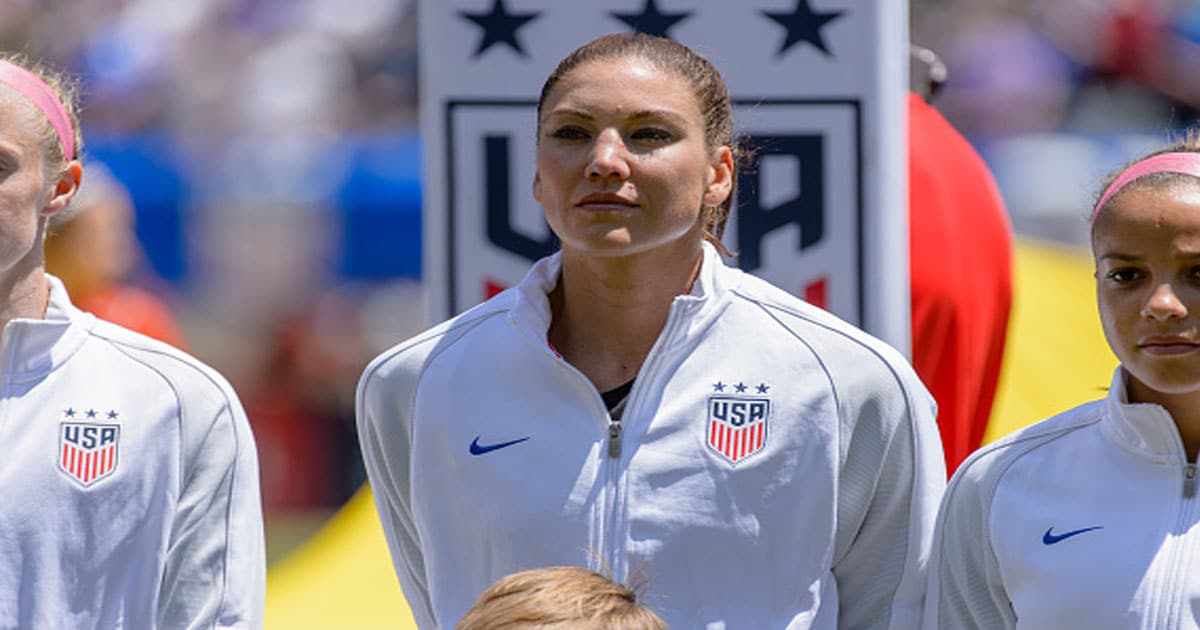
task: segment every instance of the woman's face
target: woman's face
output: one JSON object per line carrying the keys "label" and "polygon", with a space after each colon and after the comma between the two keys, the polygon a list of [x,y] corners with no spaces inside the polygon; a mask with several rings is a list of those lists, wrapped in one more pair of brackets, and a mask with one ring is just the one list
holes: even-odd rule
{"label": "woman's face", "polygon": [[46,124],[40,111],[24,97],[6,85],[0,84],[0,274],[10,269],[18,262],[30,255],[40,256],[40,250],[35,252],[35,246],[39,246],[48,204],[51,198],[51,188],[45,180],[44,153],[37,130]]}
{"label": "woman's face", "polygon": [[697,247],[703,236],[702,205],[717,206],[731,194],[732,155],[729,147],[706,148],[703,118],[689,82],[676,74],[659,70],[637,57],[586,62],[564,75],[545,100],[540,126],[533,193],[566,251],[597,256],[619,256],[641,253],[683,239]]}
{"label": "woman's face", "polygon": [[1139,392],[1173,394],[1200,392],[1200,183],[1184,182],[1163,187],[1133,187],[1123,192],[1097,217],[1091,241],[1095,258],[1099,310],[1107,341],[1131,378],[1130,385],[1134,400],[1146,400]]}

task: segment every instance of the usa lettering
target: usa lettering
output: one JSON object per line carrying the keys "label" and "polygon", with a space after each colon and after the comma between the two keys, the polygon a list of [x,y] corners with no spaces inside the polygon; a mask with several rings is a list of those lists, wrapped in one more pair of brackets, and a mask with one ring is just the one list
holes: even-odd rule
{"label": "usa lettering", "polygon": [[[826,222],[825,159],[824,136],[817,134],[756,134],[748,140],[756,149],[739,174],[737,211],[734,216],[738,226],[738,264],[744,271],[753,272],[763,265],[762,244],[767,235],[785,226],[796,225],[799,229],[799,241],[796,245],[796,251],[803,251],[821,242],[826,235]],[[795,189],[800,191],[798,195],[774,206],[765,206],[758,193],[761,163],[769,157],[790,157],[796,161]]]}
{"label": "usa lettering", "polygon": [[484,137],[484,157],[486,165],[486,218],[487,238],[493,245],[531,261],[535,261],[555,251],[557,241],[547,226],[542,235],[527,235],[517,229],[513,221],[514,210],[511,203],[510,183],[512,179],[510,163],[510,137],[497,135]]}
{"label": "usa lettering", "polygon": [[[718,396],[709,398],[709,411],[707,420],[706,443],[709,449],[718,454],[728,462],[734,465],[763,449],[767,443],[770,402],[765,398],[741,398],[734,396]],[[767,387],[764,383],[761,387],[765,392]],[[723,384],[713,386],[719,389]]]}
{"label": "usa lettering", "polygon": [[734,427],[740,427],[760,421],[766,418],[767,403],[763,401],[738,401],[714,400],[712,404],[712,417],[719,421],[727,423]]}
{"label": "usa lettering", "polygon": [[118,431],[116,427],[106,426],[90,426],[68,425],[64,427],[64,441],[77,447],[90,450],[99,447],[116,443]]}

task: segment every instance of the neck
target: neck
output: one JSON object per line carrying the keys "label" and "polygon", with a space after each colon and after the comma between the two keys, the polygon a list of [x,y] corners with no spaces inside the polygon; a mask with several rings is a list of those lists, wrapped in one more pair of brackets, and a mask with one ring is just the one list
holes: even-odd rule
{"label": "neck", "polygon": [[1165,408],[1172,418],[1182,439],[1184,449],[1188,462],[1196,462],[1200,450],[1200,392],[1194,392],[1175,394],[1161,392],[1150,389],[1135,378],[1127,377],[1127,389],[1130,402],[1157,404]]}
{"label": "neck", "polygon": [[696,242],[634,255],[612,258],[578,255],[564,248],[560,281],[550,295],[552,318],[549,334],[550,340],[564,359],[582,371],[600,391],[610,390],[634,378],[665,325],[673,298],[689,291],[699,269],[702,247]]}

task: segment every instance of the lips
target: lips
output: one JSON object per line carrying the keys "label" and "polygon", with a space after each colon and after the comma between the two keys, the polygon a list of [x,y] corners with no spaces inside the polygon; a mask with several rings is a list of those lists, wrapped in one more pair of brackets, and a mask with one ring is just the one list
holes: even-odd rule
{"label": "lips", "polygon": [[618,194],[608,193],[595,193],[584,196],[575,205],[579,208],[593,210],[628,210],[639,206],[636,202]]}
{"label": "lips", "polygon": [[1200,350],[1200,343],[1183,336],[1152,336],[1141,339],[1138,344],[1139,349],[1153,355],[1172,355],[1183,354]]}

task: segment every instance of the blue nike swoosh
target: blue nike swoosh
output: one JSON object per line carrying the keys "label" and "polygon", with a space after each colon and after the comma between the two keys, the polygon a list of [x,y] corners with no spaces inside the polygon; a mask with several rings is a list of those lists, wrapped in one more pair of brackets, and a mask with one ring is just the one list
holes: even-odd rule
{"label": "blue nike swoosh", "polygon": [[1049,528],[1045,533],[1042,540],[1043,544],[1047,546],[1056,544],[1068,538],[1084,533],[1096,530],[1103,529],[1103,526],[1095,526],[1084,528],[1067,532],[1059,535],[1054,535],[1052,532],[1053,527]]}
{"label": "blue nike swoosh", "polygon": [[530,437],[522,438],[506,442],[488,445],[481,445],[478,443],[479,437],[478,435],[470,445],[469,450],[470,454],[477,456],[520,443],[530,439]]}

